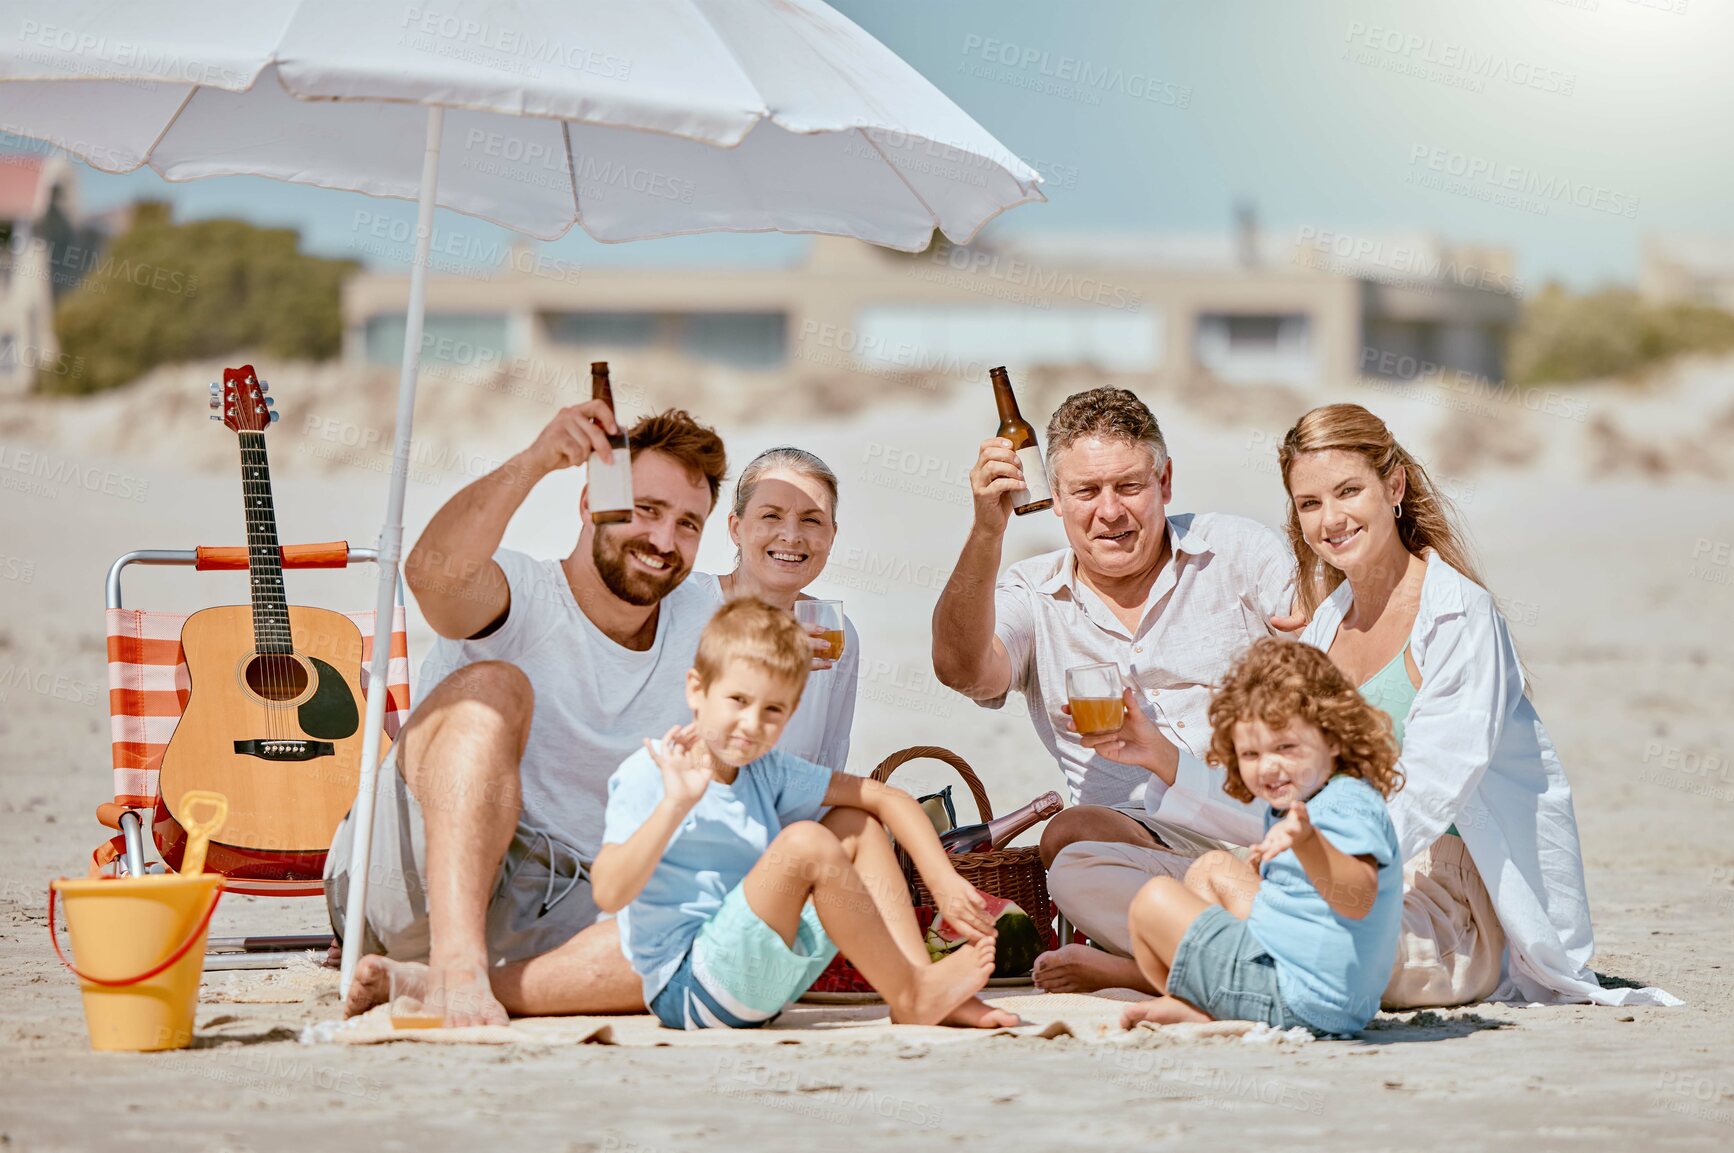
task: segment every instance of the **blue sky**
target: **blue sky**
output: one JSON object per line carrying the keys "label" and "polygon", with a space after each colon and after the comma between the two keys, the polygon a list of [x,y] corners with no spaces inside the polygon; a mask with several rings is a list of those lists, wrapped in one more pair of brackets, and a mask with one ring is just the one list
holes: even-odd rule
{"label": "blue sky", "polygon": [[[839,0],[835,5],[927,76],[1015,152],[1054,175],[1049,204],[1018,209],[995,227],[1015,230],[1198,232],[1226,230],[1235,200],[1251,200],[1265,229],[1293,235],[1306,228],[1363,234],[1428,231],[1452,240],[1512,247],[1525,282],[1557,277],[1579,287],[1635,277],[1641,237],[1648,232],[1734,232],[1734,158],[1726,128],[1734,108],[1734,7],[1717,0],[1222,0],[1207,4],[1157,0]],[[231,215],[299,227],[317,252],[353,256],[355,195],[239,178],[169,185],[147,171],[120,178],[86,171],[82,190],[87,207],[102,208],[141,195],[167,197],[182,216]],[[785,261],[798,257],[803,240],[770,236],[714,236],[609,247],[572,234],[543,251],[582,264]],[[1080,66],[1113,78],[1082,93],[1053,93],[1051,73]],[[1529,190],[1498,204],[1483,197],[1499,184]],[[1467,188],[1448,177],[1467,164],[1483,174]],[[486,227],[455,217],[450,226],[473,232]],[[409,220],[414,206],[384,204]]]}

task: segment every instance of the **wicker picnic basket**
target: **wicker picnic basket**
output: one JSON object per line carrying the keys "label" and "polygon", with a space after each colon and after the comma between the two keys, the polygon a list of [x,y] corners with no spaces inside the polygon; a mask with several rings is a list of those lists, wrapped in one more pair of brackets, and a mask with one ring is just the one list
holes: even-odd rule
{"label": "wicker picnic basket", "polygon": [[[1046,948],[1053,949],[1057,943],[1043,865],[1037,846],[1026,846],[952,855],[949,859],[960,876],[982,892],[1016,902],[1035,921]],[[939,746],[923,745],[902,749],[885,758],[870,775],[876,780],[887,783],[896,769],[912,760],[937,759],[955,770],[972,794],[982,823],[994,817],[985,787],[965,760],[953,752]],[[811,988],[816,993],[856,993],[872,991],[866,979],[839,954]],[[932,899],[907,856],[899,852],[919,923],[924,932],[933,918]]]}

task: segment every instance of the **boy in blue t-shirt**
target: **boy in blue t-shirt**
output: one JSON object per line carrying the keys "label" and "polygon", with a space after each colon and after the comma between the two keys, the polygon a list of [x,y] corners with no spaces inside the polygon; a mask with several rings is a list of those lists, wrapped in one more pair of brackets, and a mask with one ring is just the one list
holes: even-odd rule
{"label": "boy in blue t-shirt", "polygon": [[[806,991],[840,949],[886,1000],[892,1021],[994,1028],[1018,1024],[1017,1017],[977,999],[993,969],[994,931],[979,893],[954,870],[924,812],[906,792],[873,780],[831,771],[772,748],[799,704],[812,652],[807,635],[789,613],[747,597],[719,608],[702,636],[686,690],[695,720],[627,758],[610,778],[602,848],[591,871],[594,896],[601,910],[618,913],[621,947],[642,979],[645,1001],[665,1026],[680,1029],[761,1026]],[[911,857],[941,912],[970,942],[945,959],[931,963],[887,831]]]}
{"label": "boy in blue t-shirt", "polygon": [[1384,799],[1402,785],[1389,718],[1363,698],[1323,652],[1309,645],[1268,638],[1255,643],[1231,671],[1210,704],[1213,737],[1207,760],[1225,769],[1224,791],[1242,801],[1266,801],[1265,836],[1246,862],[1220,849],[1198,858],[1183,882],[1157,877],[1140,890],[1131,908],[1129,925],[1140,969],[1165,996],[1127,1007],[1123,1025],[1226,1019],[1264,1021],[1283,1029],[1297,1024],[1328,1034],[1357,1033],[1376,1013],[1395,958],[1402,911],[1402,865],[1398,842]]}

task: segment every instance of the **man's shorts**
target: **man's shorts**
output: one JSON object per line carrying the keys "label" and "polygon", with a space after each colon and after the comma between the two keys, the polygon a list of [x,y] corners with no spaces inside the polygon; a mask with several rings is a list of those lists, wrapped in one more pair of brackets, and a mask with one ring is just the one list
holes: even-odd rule
{"label": "man's shorts", "polygon": [[1280,1029],[1307,1024],[1288,1010],[1279,991],[1275,960],[1248,930],[1247,924],[1219,905],[1211,905],[1198,915],[1182,937],[1169,970],[1167,992],[1219,1020],[1262,1021]]}
{"label": "man's shorts", "polygon": [[[491,963],[523,961],[555,949],[598,919],[588,873],[589,863],[567,841],[522,816],[498,870],[487,910],[486,934]],[[380,953],[398,960],[427,960],[430,941],[426,896],[426,847],[422,808],[397,770],[395,747],[380,765],[374,813],[366,907],[364,953]],[[354,832],[352,813],[337,828],[326,862],[325,889],[332,929],[342,937]]]}
{"label": "man's shorts", "polygon": [[739,885],[727,893],[721,906],[702,928],[677,970],[649,1006],[664,1026],[675,1029],[758,1027],[770,1021],[814,983],[838,951],[823,930],[811,901],[804,905],[793,948],[752,910]]}

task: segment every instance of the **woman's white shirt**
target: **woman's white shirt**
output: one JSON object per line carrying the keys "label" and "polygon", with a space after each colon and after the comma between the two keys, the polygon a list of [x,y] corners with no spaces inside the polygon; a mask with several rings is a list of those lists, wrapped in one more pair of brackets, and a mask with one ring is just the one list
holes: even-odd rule
{"label": "woman's white shirt", "polygon": [[[1595,949],[1571,790],[1553,743],[1525,692],[1524,675],[1505,620],[1488,592],[1430,553],[1408,647],[1421,673],[1421,685],[1408,714],[1399,766],[1406,783],[1388,802],[1405,861],[1414,857],[1455,824],[1491,896],[1508,944],[1503,980],[1492,999],[1506,1001],[1583,1002],[1623,1005],[1681,1003],[1662,989],[1602,989],[1587,964]],[[1219,836],[1249,844],[1250,830],[1262,828],[1262,810],[1238,803],[1221,792],[1222,773],[1183,757],[1173,794]],[[1345,581],[1318,609],[1299,639],[1327,651],[1354,598]]]}
{"label": "woman's white shirt", "polygon": [[[858,636],[852,623],[845,614],[845,646],[843,655],[830,670],[810,672],[800,703],[777,744],[776,749],[837,771],[845,771],[857,692],[857,674],[860,652]],[[726,600],[718,575],[693,571],[687,579],[708,593],[719,606]]]}

